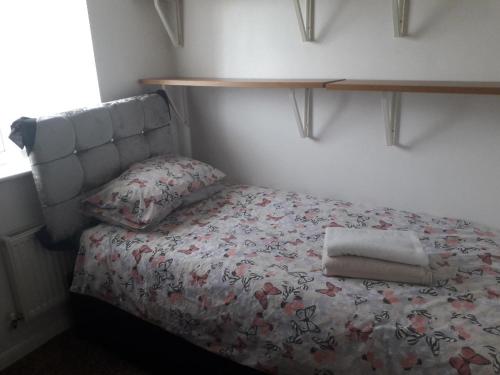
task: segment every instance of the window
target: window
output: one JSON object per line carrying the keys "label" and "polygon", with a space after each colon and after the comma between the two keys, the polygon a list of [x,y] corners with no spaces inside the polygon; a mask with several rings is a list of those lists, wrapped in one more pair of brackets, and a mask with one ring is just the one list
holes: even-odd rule
{"label": "window", "polygon": [[22,154],[17,146],[8,139],[11,123],[21,116],[34,117],[49,115],[76,108],[93,105],[100,102],[100,98],[87,9],[85,0],[26,0],[22,1],[0,1],[0,165],[13,163],[20,159]]}

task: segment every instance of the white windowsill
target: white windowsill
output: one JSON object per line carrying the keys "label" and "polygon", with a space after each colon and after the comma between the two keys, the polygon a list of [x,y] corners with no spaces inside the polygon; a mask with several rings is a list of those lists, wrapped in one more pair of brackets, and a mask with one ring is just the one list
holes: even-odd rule
{"label": "white windowsill", "polygon": [[28,157],[22,158],[14,158],[14,160],[4,161],[0,156],[0,182],[2,182],[16,178],[24,175],[31,174],[31,166]]}

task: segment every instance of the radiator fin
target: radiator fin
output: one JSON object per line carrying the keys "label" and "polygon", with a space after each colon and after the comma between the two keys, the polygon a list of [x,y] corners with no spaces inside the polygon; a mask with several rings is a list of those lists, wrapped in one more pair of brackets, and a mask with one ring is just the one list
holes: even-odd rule
{"label": "radiator fin", "polygon": [[41,227],[37,227],[15,235],[3,237],[3,251],[7,269],[7,273],[11,287],[16,309],[11,315],[17,319],[29,320],[65,302],[68,296],[69,284],[69,279],[74,263],[74,255],[71,251],[63,252],[49,251],[42,246],[34,235]]}

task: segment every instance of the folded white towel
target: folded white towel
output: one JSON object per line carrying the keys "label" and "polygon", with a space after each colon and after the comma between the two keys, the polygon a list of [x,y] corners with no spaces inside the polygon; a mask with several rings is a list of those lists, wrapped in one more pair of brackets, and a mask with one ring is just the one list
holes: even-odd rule
{"label": "folded white towel", "polygon": [[362,229],[332,228],[328,227],[326,231],[324,246],[327,254],[331,257],[346,256],[357,256],[405,264],[425,267],[429,267],[429,258],[422,246],[419,239],[415,233],[411,231],[387,230]]}

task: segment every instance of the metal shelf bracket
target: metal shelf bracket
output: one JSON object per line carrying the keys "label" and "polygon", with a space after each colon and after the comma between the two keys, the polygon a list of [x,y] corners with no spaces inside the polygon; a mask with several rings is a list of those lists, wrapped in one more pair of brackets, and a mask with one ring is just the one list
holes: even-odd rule
{"label": "metal shelf bracket", "polygon": [[315,0],[306,0],[306,15],[304,19],[304,17],[302,9],[300,0],[293,0],[294,2],[297,18],[303,41],[314,41],[314,10]]}
{"label": "metal shelf bracket", "polygon": [[407,36],[408,24],[409,0],[393,0],[393,11],[394,33],[395,37]]}
{"label": "metal shelf bracket", "polygon": [[[182,0],[154,0],[154,4],[162,23],[168,34],[172,42],[175,47],[183,47],[183,35],[182,12]],[[169,20],[162,4],[163,3],[171,3],[175,8],[175,24],[173,28],[170,20]]]}
{"label": "metal shelf bracket", "polygon": [[389,92],[387,93],[382,93],[382,108],[384,116],[386,131],[386,142],[387,146],[393,146],[398,144],[399,127],[401,106],[401,93],[397,92]]}
{"label": "metal shelf bracket", "polygon": [[312,102],[312,88],[304,88],[304,108],[303,117],[301,116],[296,96],[296,89],[290,89],[289,98],[290,96],[290,101],[296,121],[298,127],[299,133],[302,138],[312,138],[312,118],[311,114]]}

